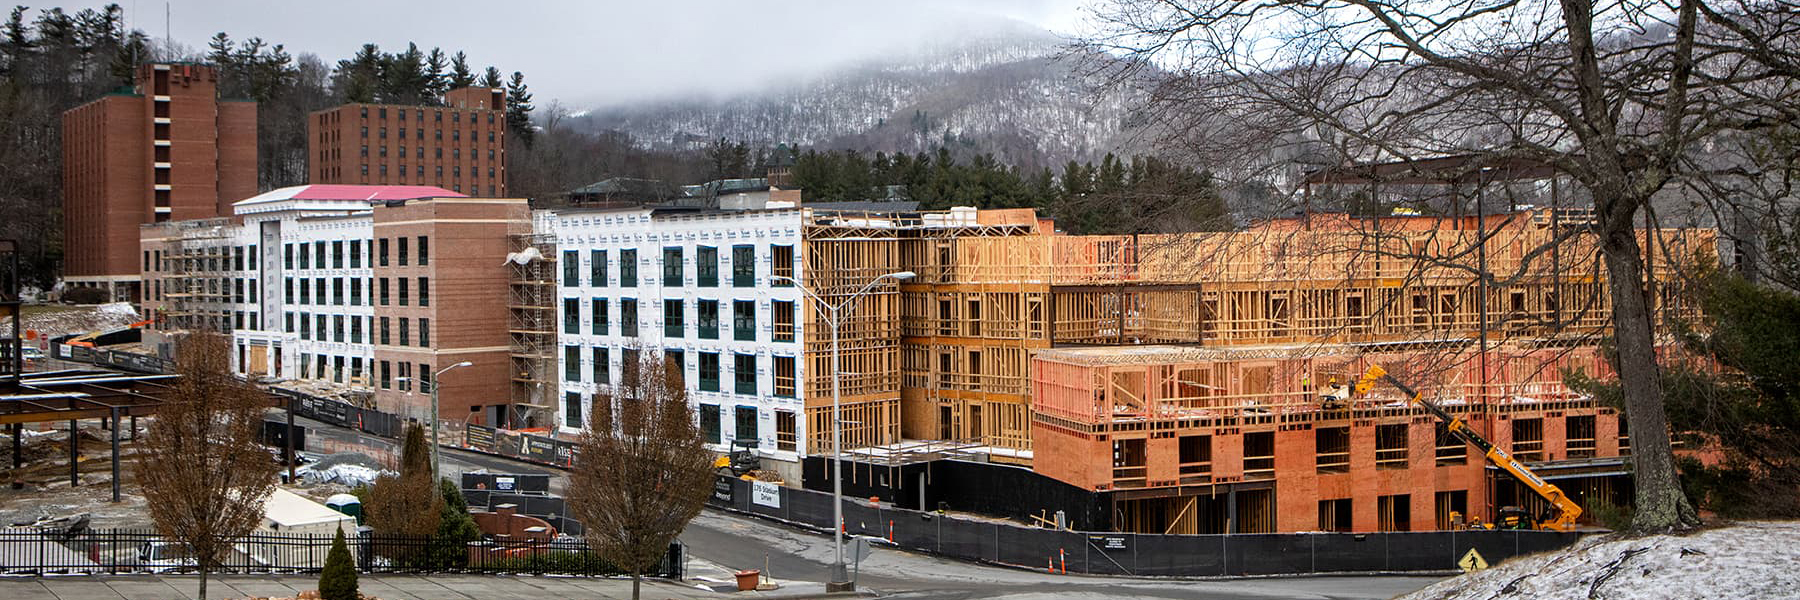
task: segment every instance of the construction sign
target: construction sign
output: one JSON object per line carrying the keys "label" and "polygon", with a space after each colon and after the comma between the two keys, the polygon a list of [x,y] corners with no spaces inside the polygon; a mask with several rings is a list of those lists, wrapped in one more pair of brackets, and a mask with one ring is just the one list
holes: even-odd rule
{"label": "construction sign", "polygon": [[1463,572],[1468,573],[1488,568],[1488,564],[1482,556],[1474,549],[1472,548],[1456,563]]}

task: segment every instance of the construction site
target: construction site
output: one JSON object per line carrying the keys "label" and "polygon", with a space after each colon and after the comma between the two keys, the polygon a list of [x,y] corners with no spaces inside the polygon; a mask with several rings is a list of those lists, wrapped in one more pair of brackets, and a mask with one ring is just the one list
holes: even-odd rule
{"label": "construction site", "polygon": [[[948,458],[1024,466],[1055,483],[1003,513],[1018,517],[1064,512],[1083,528],[1144,533],[1199,533],[1416,531],[1470,527],[1521,513],[1540,520],[1556,512],[1545,499],[1404,394],[1382,385],[1355,399],[1324,397],[1377,364],[1504,454],[1511,455],[1579,506],[1627,506],[1631,501],[1629,432],[1617,411],[1566,385],[1571,373],[1604,379],[1614,375],[1599,346],[1613,319],[1588,210],[1516,205],[1488,213],[1477,200],[1472,210],[1426,216],[1413,212],[1364,217],[1308,212],[1228,232],[1063,236],[1029,209],[910,214],[854,234],[856,251],[814,242],[808,249],[808,281],[848,259],[867,277],[902,269],[917,275],[898,287],[901,436],[851,436],[858,489],[919,503],[992,505],[981,493],[949,491],[912,467]],[[1651,278],[1653,321],[1698,316],[1679,286],[1683,270],[1719,258],[1715,229],[1639,228],[1635,233]],[[1320,184],[1393,183],[1390,193],[1439,184],[1467,193],[1485,188],[1412,171],[1374,169],[1319,177]],[[1496,181],[1528,180],[1541,172],[1473,169]],[[873,354],[845,371],[876,374],[886,355]],[[883,316],[884,298],[858,311]],[[886,334],[846,330],[846,339]]]}

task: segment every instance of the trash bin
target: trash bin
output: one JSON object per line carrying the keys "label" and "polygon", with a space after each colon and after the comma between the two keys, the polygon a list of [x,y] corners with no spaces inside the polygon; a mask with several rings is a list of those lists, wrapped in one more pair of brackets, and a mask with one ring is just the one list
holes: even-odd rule
{"label": "trash bin", "polygon": [[737,591],[751,591],[756,589],[760,580],[760,570],[746,570],[736,572]]}

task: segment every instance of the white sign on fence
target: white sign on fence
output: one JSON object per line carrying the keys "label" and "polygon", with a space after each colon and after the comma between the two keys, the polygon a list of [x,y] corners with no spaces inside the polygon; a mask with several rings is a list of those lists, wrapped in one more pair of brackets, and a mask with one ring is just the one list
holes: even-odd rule
{"label": "white sign on fence", "polygon": [[756,481],[752,483],[752,502],[757,505],[780,509],[780,485],[775,483]]}

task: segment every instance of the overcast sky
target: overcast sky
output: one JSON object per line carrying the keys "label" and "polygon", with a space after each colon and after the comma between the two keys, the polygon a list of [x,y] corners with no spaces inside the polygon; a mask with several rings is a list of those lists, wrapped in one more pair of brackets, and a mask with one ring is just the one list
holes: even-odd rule
{"label": "overcast sky", "polygon": [[[727,91],[812,72],[839,63],[891,51],[956,21],[999,17],[1013,19],[1065,34],[1080,23],[1082,0],[824,0],[784,1],[660,0],[614,1],[328,0],[284,1],[216,0],[115,0],[126,9],[129,25],[159,38],[165,34],[164,8],[168,6],[174,40],[200,50],[215,32],[224,31],[236,39],[256,37],[284,45],[295,55],[311,51],[330,63],[352,54],[362,43],[373,42],[390,51],[403,50],[408,42],[466,52],[478,70],[491,64],[506,72],[523,71],[540,107],[555,98],[570,108],[705,89]],[[62,5],[70,11],[107,2],[73,2]]]}

